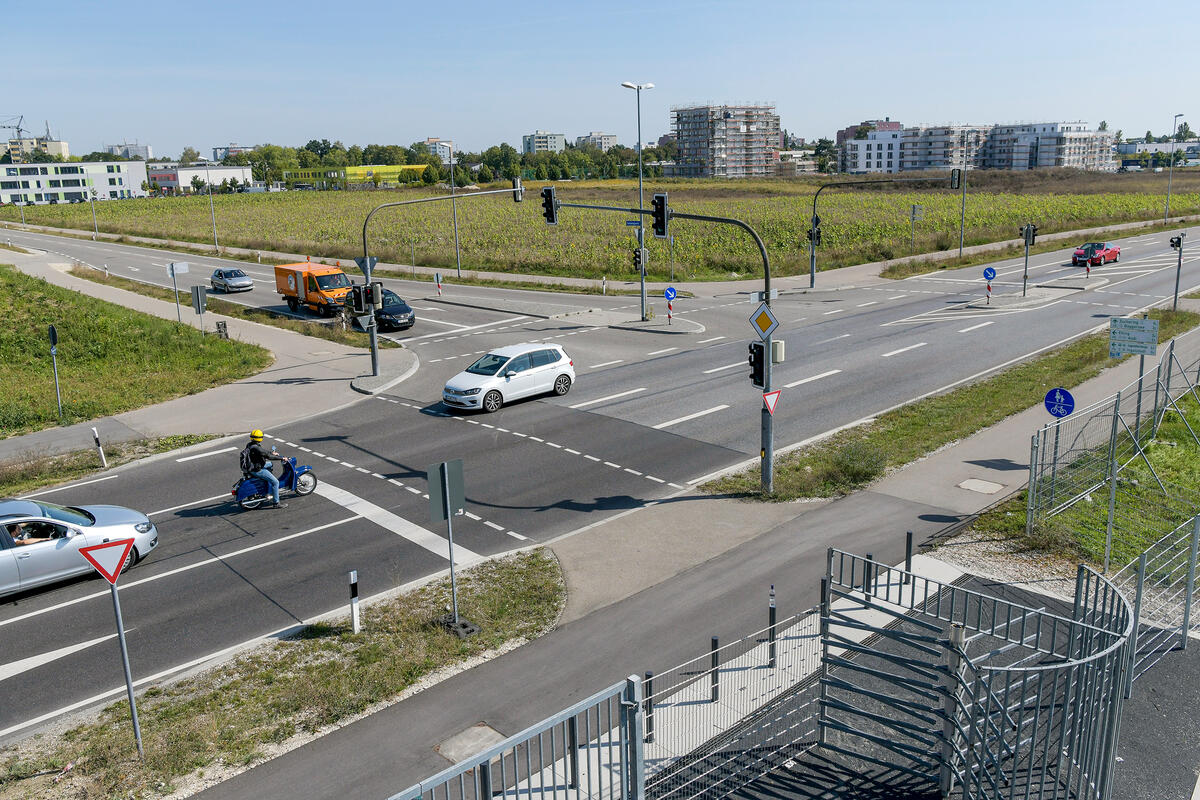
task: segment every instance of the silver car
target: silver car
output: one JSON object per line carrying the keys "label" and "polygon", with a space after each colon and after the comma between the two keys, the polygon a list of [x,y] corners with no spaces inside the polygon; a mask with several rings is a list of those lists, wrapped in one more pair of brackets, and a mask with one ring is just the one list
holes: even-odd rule
{"label": "silver car", "polygon": [[210,278],[210,284],[213,291],[230,292],[251,291],[254,287],[253,280],[243,270],[234,268],[215,269]]}
{"label": "silver car", "polygon": [[158,546],[158,531],[145,514],[119,506],[99,505],[67,507],[41,501],[0,498],[0,596],[25,590],[95,571],[79,552],[80,548],[119,539],[134,538],[134,546],[122,568],[123,572]]}
{"label": "silver car", "polygon": [[568,393],[575,379],[573,361],[559,345],[537,343],[506,346],[489,352],[463,371],[451,378],[444,386],[442,400],[449,408],[495,412],[505,403],[520,398],[550,392],[560,396]]}

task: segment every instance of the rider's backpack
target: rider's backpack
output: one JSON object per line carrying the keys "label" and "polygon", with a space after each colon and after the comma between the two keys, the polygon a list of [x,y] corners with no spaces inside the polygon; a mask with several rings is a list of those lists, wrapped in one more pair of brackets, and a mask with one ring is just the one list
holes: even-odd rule
{"label": "rider's backpack", "polygon": [[251,455],[250,449],[248,446],[239,453],[239,462],[240,468],[243,473],[252,473],[255,471]]}

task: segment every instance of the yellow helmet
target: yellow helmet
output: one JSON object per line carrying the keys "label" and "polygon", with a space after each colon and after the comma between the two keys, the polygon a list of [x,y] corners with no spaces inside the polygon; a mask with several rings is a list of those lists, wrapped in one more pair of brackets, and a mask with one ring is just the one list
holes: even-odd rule
{"label": "yellow helmet", "polygon": [[261,442],[264,437],[263,431],[259,429],[251,431],[250,437],[252,441],[257,442]]}

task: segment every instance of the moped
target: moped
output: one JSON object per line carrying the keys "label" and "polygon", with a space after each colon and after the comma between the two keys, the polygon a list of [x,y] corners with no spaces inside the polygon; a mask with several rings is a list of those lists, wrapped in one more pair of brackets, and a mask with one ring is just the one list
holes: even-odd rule
{"label": "moped", "polygon": [[[314,491],[318,483],[317,477],[310,466],[303,465],[297,466],[295,457],[281,458],[282,472],[279,478],[280,492],[289,491],[299,496],[308,495]],[[265,503],[271,503],[270,488],[266,481],[251,474],[245,474],[233,487],[231,493],[242,509],[254,509]]]}

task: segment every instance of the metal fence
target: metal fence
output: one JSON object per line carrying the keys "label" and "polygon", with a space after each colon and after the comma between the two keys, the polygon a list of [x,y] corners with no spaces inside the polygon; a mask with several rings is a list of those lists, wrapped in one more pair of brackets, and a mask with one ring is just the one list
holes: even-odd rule
{"label": "metal fence", "polygon": [[946,797],[959,792],[963,798],[1044,797],[1108,799],[1134,619],[1130,606],[1114,585],[1088,568],[1080,565],[1073,607],[1063,614],[1029,607],[953,584],[947,584],[832,549],[822,592],[822,667],[819,736],[823,748],[859,762],[884,766],[923,780]]}

